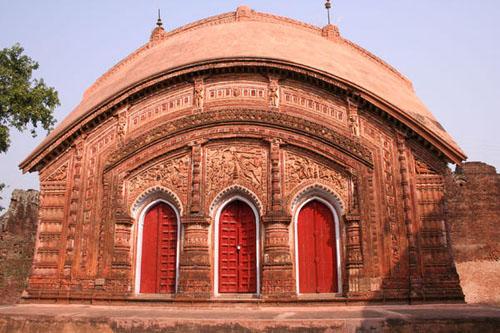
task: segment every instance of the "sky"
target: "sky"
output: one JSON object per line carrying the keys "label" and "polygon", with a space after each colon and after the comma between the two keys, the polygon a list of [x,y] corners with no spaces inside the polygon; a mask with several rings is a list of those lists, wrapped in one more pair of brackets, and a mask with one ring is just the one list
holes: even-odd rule
{"label": "sky", "polygon": [[[467,154],[469,161],[482,161],[494,166],[500,171],[500,66],[500,0],[333,0],[332,20],[339,28],[344,37],[360,45],[392,65],[412,81],[417,94]],[[289,17],[322,27],[328,22],[323,0],[249,0],[245,1],[103,0],[69,1],[59,0],[0,0],[0,48],[9,47],[18,42],[25,48],[25,52],[41,65],[35,75],[58,90],[61,104],[54,114],[59,122],[80,102],[84,90],[116,63],[147,42],[156,21],[157,9],[161,8],[164,27],[169,30],[206,17],[235,10],[239,5],[246,5],[256,10]],[[36,138],[31,138],[30,134],[12,131],[12,144],[7,154],[0,154],[0,181],[7,185],[0,206],[7,206],[13,188],[38,189],[38,173],[22,175],[17,166],[38,144],[46,134],[41,130]]]}

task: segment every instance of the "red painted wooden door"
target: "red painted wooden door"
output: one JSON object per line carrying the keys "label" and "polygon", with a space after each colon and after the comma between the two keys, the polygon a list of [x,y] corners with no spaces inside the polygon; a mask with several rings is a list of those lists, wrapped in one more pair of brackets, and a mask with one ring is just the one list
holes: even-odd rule
{"label": "red painted wooden door", "polygon": [[302,207],[298,217],[297,227],[298,239],[299,277],[299,289],[300,293],[333,293],[338,291],[336,252],[336,239],[334,219],[331,210],[324,204],[316,200],[313,200]]}
{"label": "red painted wooden door", "polygon": [[168,205],[164,203],[159,203],[151,208],[146,214],[144,221],[143,232],[141,268],[141,282],[140,293],[174,293],[176,281],[177,245],[177,219],[174,210]]}
{"label": "red painted wooden door", "polygon": [[245,203],[241,201],[233,201],[224,208],[220,215],[219,228],[219,292],[224,293],[254,293],[257,291],[256,246],[256,230],[255,217],[251,208]]}

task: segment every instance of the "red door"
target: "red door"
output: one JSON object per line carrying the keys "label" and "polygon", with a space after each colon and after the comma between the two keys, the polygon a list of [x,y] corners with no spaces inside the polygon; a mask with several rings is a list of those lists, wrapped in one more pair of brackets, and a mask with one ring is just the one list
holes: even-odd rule
{"label": "red door", "polygon": [[314,200],[304,205],[299,213],[297,225],[298,241],[299,283],[299,293],[333,293],[338,291],[336,252],[336,241],[335,226],[331,210],[324,204],[316,200]]}
{"label": "red door", "polygon": [[177,219],[174,210],[168,205],[164,203],[158,203],[147,212],[144,220],[142,248],[141,269],[141,282],[140,293],[174,293],[176,281],[177,227]]}
{"label": "red door", "polygon": [[254,213],[250,207],[245,203],[241,201],[233,201],[225,207],[221,213],[219,223],[219,292],[224,293],[255,293],[257,290],[256,282],[257,278],[256,265],[256,226]]}

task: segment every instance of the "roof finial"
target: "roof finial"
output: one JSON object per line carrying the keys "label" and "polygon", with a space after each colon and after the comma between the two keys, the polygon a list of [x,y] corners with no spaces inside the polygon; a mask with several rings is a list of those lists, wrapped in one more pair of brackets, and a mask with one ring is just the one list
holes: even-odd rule
{"label": "roof finial", "polygon": [[328,18],[328,25],[332,24],[331,23],[330,16],[330,10],[332,6],[331,1],[332,0],[326,0],[325,5],[326,10],[327,8]]}
{"label": "roof finial", "polygon": [[161,14],[160,9],[158,9],[158,19],[156,24],[158,27],[162,27],[163,23],[162,25]]}

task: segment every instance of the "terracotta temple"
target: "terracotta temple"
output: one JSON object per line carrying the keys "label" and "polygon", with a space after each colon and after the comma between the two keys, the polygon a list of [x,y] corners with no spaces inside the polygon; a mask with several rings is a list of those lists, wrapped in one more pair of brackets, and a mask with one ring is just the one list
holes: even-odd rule
{"label": "terracotta temple", "polygon": [[411,82],[390,65],[340,35],[338,28],[330,24],[322,28],[240,6],[236,11],[212,17],[166,32],[159,21],[148,42],[109,70],[85,91],[81,102],[20,165],[23,171],[40,173],[40,210],[35,253],[26,298],[33,300],[118,301],[211,301],[241,299],[283,301],[324,300],[354,302],[460,301],[464,298],[451,254],[444,185],[449,163],[459,164],[467,157],[416,95]]}

